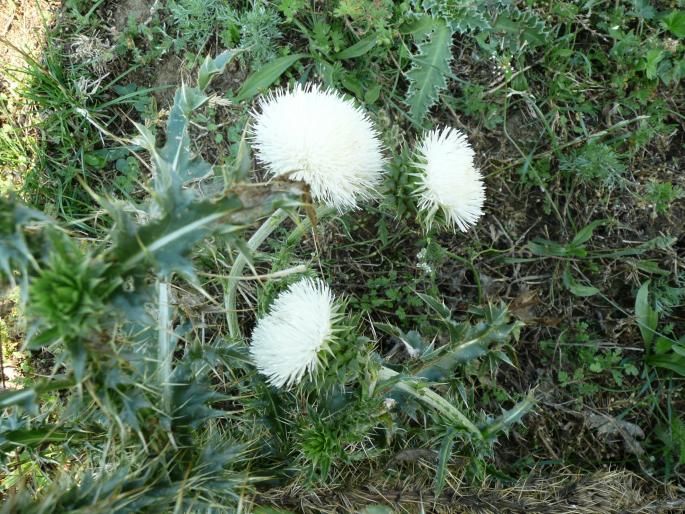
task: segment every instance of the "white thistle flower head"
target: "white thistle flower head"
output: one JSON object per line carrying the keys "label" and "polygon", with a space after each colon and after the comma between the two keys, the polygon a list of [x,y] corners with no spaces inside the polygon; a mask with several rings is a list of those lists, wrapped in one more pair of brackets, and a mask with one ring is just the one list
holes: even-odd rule
{"label": "white thistle flower head", "polygon": [[450,228],[456,226],[464,233],[475,224],[483,212],[482,210],[485,198],[485,190],[480,171],[474,166],[474,152],[463,133],[451,127],[446,127],[441,130],[437,129],[428,132],[417,148],[415,157],[419,180],[418,187],[415,193],[419,199],[419,209],[424,211],[429,228],[438,210],[442,210],[446,224]]}
{"label": "white thistle flower head", "polygon": [[382,178],[382,170],[385,162],[379,137],[365,111],[333,89],[322,89],[316,85],[298,86],[291,90],[282,89],[261,99],[259,103],[259,112],[254,113],[255,122],[252,128],[252,139],[259,162],[264,165],[271,177],[286,176],[294,180],[304,181],[309,185],[313,198],[335,208],[339,211],[356,208],[358,199],[368,199],[372,197]]}
{"label": "white thistle flower head", "polygon": [[340,317],[339,308],[330,289],[323,281],[306,278],[293,284],[278,296],[272,305],[269,313],[258,321],[252,335],[250,354],[258,370],[267,377],[268,382],[277,387],[289,387],[300,382],[306,372],[310,374],[319,366],[321,352],[330,351],[330,343],[334,340],[335,324]]}

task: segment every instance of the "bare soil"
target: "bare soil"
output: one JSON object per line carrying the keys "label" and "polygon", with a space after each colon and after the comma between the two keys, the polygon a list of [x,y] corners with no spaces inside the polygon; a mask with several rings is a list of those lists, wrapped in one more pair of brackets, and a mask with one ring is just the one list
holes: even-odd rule
{"label": "bare soil", "polygon": [[61,5],[61,0],[3,0],[4,5],[0,6],[0,92],[4,89],[11,89],[14,85],[14,80],[6,71],[22,67],[24,60],[21,51],[33,56],[37,57],[44,44],[44,39],[46,28]]}

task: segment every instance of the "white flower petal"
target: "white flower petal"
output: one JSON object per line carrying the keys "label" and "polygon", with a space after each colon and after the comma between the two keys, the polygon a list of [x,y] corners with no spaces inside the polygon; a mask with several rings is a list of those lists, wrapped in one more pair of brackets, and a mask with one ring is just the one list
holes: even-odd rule
{"label": "white flower petal", "polygon": [[381,181],[384,162],[381,141],[365,111],[333,90],[322,90],[316,85],[302,86],[298,84],[294,89],[280,91],[261,99],[252,130],[252,137],[258,160],[263,164],[272,177],[287,175],[290,179],[303,181],[309,184],[313,198],[341,211],[357,207],[357,200],[370,198]]}
{"label": "white flower petal", "polygon": [[253,332],[250,350],[251,357],[259,371],[267,377],[269,383],[277,387],[290,386],[299,382],[306,373],[312,373],[319,364],[319,352],[326,348],[333,335],[333,325],[336,314],[334,299],[329,287],[322,281],[305,278],[294,284],[278,296],[271,307],[269,314],[259,320]]}
{"label": "white flower petal", "polygon": [[474,152],[463,133],[451,127],[446,127],[441,130],[435,129],[429,132],[418,146],[416,153],[417,160],[416,165],[419,171],[419,185],[416,193],[419,198],[419,208],[425,212],[429,226],[439,208],[443,211],[447,225],[451,227],[455,225],[464,232],[474,225],[483,213],[482,209],[485,199],[485,190],[480,172],[474,165]]}

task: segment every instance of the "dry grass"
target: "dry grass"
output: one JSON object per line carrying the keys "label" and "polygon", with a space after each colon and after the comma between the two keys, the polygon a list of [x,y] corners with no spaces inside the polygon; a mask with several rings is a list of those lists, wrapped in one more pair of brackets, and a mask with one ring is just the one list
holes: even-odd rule
{"label": "dry grass", "polygon": [[673,488],[655,488],[637,475],[624,470],[617,470],[587,474],[582,474],[567,468],[562,468],[538,473],[509,486],[499,486],[492,480],[479,487],[460,486],[456,483],[454,488],[436,498],[429,487],[418,487],[413,479],[398,483],[385,483],[342,492],[287,490],[272,493],[256,498],[260,504],[271,504],[305,513],[333,513],[356,512],[369,505],[387,505],[399,513],[481,514],[530,513],[572,514],[656,513],[683,512],[685,508],[685,497]]}

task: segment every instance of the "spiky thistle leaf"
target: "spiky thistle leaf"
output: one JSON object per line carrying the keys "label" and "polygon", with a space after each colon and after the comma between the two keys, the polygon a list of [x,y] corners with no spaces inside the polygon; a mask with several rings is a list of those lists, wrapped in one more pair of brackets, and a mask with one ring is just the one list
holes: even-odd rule
{"label": "spiky thistle leaf", "polygon": [[454,32],[442,19],[433,19],[432,29],[418,45],[418,54],[412,57],[412,67],[406,74],[409,84],[406,101],[409,107],[409,113],[412,120],[415,124],[420,125],[424,117],[430,108],[438,99],[439,92],[447,87],[447,78],[450,74],[450,64],[452,59],[451,46]]}
{"label": "spiky thistle leaf", "polygon": [[500,416],[490,422],[482,428],[484,439],[492,441],[498,433],[508,431],[510,427],[516,423],[520,423],[524,415],[531,411],[535,404],[535,398],[532,391],[528,393],[525,399],[516,404],[513,408],[503,412]]}

